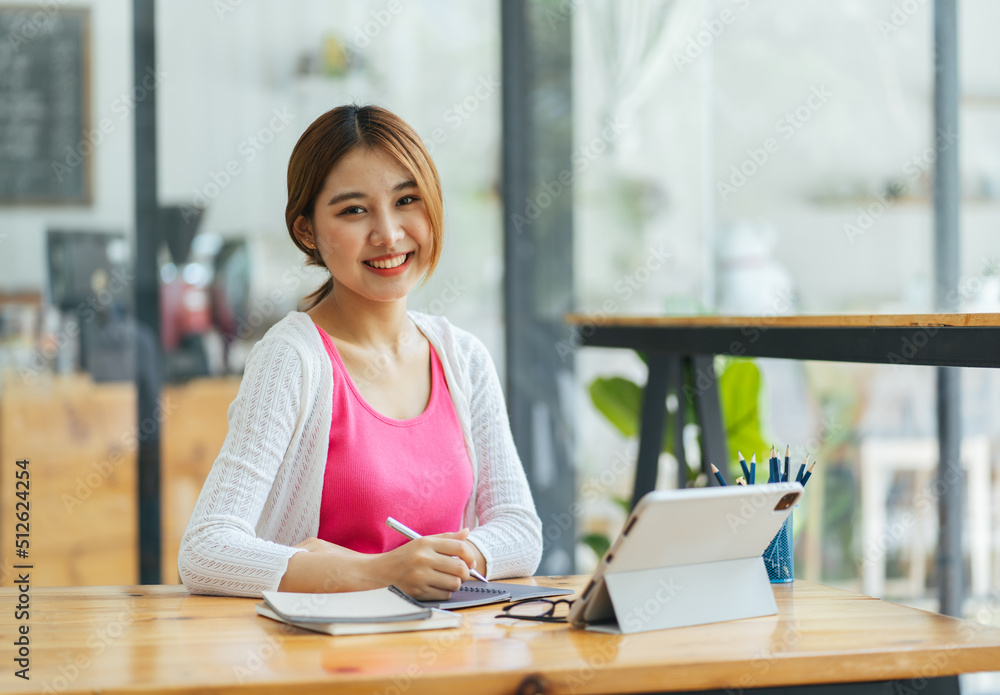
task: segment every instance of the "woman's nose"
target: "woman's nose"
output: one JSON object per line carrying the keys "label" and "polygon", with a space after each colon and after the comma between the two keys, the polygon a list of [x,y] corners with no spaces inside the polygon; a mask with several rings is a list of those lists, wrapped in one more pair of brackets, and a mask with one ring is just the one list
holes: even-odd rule
{"label": "woman's nose", "polygon": [[372,245],[382,245],[391,246],[401,240],[405,236],[399,220],[393,214],[389,213],[376,216],[370,236]]}

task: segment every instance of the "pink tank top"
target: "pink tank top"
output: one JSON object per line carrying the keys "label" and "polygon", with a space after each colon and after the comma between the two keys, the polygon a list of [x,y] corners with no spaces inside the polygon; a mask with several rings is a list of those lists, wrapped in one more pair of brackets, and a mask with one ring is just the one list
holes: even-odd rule
{"label": "pink tank top", "polygon": [[384,524],[390,515],[423,536],[462,529],[463,514],[473,488],[472,468],[438,355],[431,345],[431,395],[424,412],[413,419],[399,420],[382,415],[366,402],[352,381],[330,336],[317,326],[333,366],[332,420],[320,513],[318,538],[363,553],[385,553],[408,541],[405,537]]}

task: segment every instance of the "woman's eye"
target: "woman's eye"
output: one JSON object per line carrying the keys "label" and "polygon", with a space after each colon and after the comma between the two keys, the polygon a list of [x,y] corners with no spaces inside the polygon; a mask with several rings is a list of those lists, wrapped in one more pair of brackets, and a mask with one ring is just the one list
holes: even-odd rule
{"label": "woman's eye", "polygon": [[353,215],[360,214],[364,212],[363,208],[359,206],[350,206],[341,211],[340,215]]}
{"label": "woman's eye", "polygon": [[416,196],[409,195],[403,197],[398,201],[397,205],[406,205],[410,204],[419,200]]}

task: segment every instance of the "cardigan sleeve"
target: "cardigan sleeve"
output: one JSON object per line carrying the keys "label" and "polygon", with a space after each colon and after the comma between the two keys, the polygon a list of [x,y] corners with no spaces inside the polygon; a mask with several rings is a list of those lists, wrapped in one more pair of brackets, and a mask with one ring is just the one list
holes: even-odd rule
{"label": "cardigan sleeve", "polygon": [[271,489],[301,420],[303,365],[298,351],[285,340],[265,336],[251,351],[237,396],[228,410],[229,429],[226,439],[201,491],[180,546],[178,564],[180,579],[191,593],[259,597],[262,591],[276,589],[286,569],[289,557],[303,550],[258,538],[256,530],[261,516],[276,501]]}
{"label": "cardigan sleeve", "polygon": [[469,538],[482,552],[487,562],[488,580],[533,575],[540,563],[542,552],[542,525],[536,511],[527,479],[516,449],[508,420],[504,398],[494,364],[485,346],[477,339],[469,336],[472,342],[468,357],[471,434],[479,468],[479,476],[476,493],[476,513],[479,523],[470,533]]}

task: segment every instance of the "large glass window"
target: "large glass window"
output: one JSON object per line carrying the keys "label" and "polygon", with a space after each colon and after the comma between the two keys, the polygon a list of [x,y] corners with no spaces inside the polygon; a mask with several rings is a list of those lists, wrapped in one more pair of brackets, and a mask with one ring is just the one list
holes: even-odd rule
{"label": "large glass window", "polygon": [[411,298],[410,308],[443,315],[481,338],[503,369],[501,278],[499,6],[491,0],[468,2],[228,2],[176,1],[156,3],[156,62],[133,75],[132,4],[121,0],[88,0],[68,9],[54,2],[49,10],[0,3],[1,34],[19,39],[0,41],[0,311],[0,452],[5,472],[19,458],[31,459],[35,474],[35,584],[126,584],[138,582],[136,452],[152,423],[137,422],[134,376],[135,110],[156,95],[160,309],[162,361],[149,365],[164,382],[156,417],[162,426],[162,580],[176,582],[176,549],[202,484],[226,434],[226,409],[234,396],[248,351],[264,332],[318,285],[321,274],[305,269],[284,225],[287,161],[292,148],[307,124],[329,109],[345,103],[375,103],[396,112],[413,125],[431,149],[444,186],[446,244],[435,276]]}
{"label": "large glass window", "polygon": [[[679,0],[675,1],[581,3],[574,12],[576,195],[576,294],[582,312],[638,314],[712,313],[766,316],[799,313],[926,313],[934,311],[932,170],[938,151],[959,147],[961,170],[960,311],[1000,312],[1000,260],[995,239],[1000,216],[997,162],[1000,155],[998,49],[989,34],[998,17],[993,2],[960,4],[961,134],[933,132],[933,3],[874,2],[799,3],[782,0]],[[933,368],[755,360],[763,378],[759,394],[741,394],[759,416],[761,441],[820,461],[797,519],[799,576],[934,608],[937,493],[933,485],[937,454]],[[965,561],[971,612],[1000,587],[997,549],[997,430],[992,405],[1000,386],[993,370],[963,371]],[[594,407],[581,411],[578,445],[582,490],[591,509],[581,528],[593,547],[617,533],[626,512],[613,500],[631,497],[631,474],[617,475],[620,459],[634,460],[636,445]],[[586,349],[576,354],[582,400],[594,378],[618,376],[643,384],[646,366],[623,351]],[[661,458],[661,486],[673,486],[675,460],[666,452]],[[597,555],[581,547],[580,571],[588,571]],[[693,444],[698,430],[689,427],[684,436]]]}

